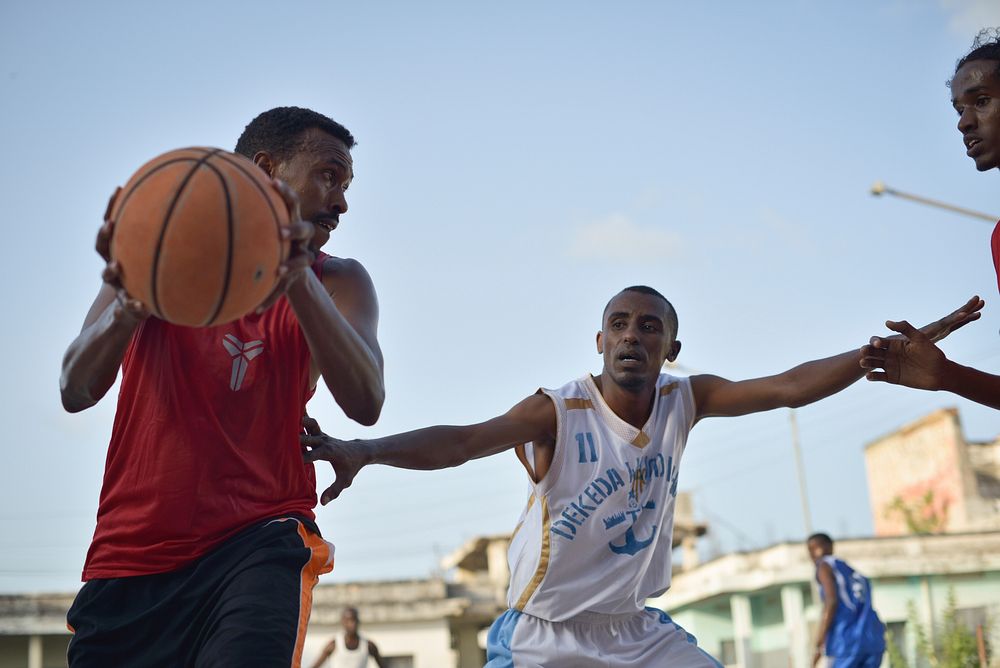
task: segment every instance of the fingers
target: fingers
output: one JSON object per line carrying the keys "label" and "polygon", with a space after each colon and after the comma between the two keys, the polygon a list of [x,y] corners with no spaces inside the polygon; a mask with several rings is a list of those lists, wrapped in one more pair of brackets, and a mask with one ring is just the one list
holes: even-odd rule
{"label": "fingers", "polygon": [[115,203],[117,199],[122,191],[122,187],[118,186],[115,190],[110,197],[104,214],[103,219],[106,223],[111,223],[111,213],[113,209]]}
{"label": "fingers", "polygon": [[963,319],[955,324],[951,325],[949,332],[953,332],[961,328],[970,323],[980,319],[982,314],[979,312],[974,312],[970,314],[965,314]]}
{"label": "fingers", "polygon": [[119,290],[123,289],[121,270],[119,263],[116,261],[109,261],[102,273],[102,280],[106,283]]}
{"label": "fingers", "polygon": [[886,372],[873,371],[869,371],[865,376],[868,381],[877,382],[888,382],[888,376]]}
{"label": "fingers", "polygon": [[287,226],[282,228],[282,238],[295,242],[307,242],[311,240],[316,230],[312,224],[297,218]]}
{"label": "fingers", "polygon": [[292,222],[301,221],[299,199],[297,193],[286,183],[279,179],[272,179],[273,184],[285,202],[287,208]]}
{"label": "fingers", "polygon": [[323,433],[319,425],[317,420],[316,420],[307,414],[303,416],[302,425],[308,434],[314,436],[322,435]]}
{"label": "fingers", "polygon": [[303,460],[307,463],[312,463],[322,460],[328,460],[329,457],[326,439],[327,437],[319,435],[300,434],[299,439],[301,445],[310,449],[303,453]]}
{"label": "fingers", "polygon": [[95,244],[95,249],[106,262],[110,262],[110,247],[113,230],[113,226],[110,221],[106,221],[101,227],[98,232]]}
{"label": "fingers", "polygon": [[116,294],[117,304],[117,316],[125,316],[135,321],[139,321],[144,320],[150,316],[150,310],[140,301],[130,297],[123,289],[119,289]]}
{"label": "fingers", "polygon": [[869,369],[883,368],[886,362],[887,356],[887,350],[875,348],[871,346],[865,346],[861,348],[861,358],[859,361],[860,368]]}
{"label": "fingers", "polygon": [[985,301],[976,295],[971,298],[961,307],[957,310],[968,314],[979,312],[985,305]]}
{"label": "fingers", "polygon": [[326,505],[331,501],[339,497],[340,493],[351,483],[343,484],[337,479],[333,484],[328,487],[322,494],[320,500],[321,505]]}
{"label": "fingers", "polygon": [[912,326],[909,322],[904,320],[899,322],[891,321],[886,321],[886,327],[891,330],[899,333],[911,340],[919,340],[925,338],[924,334]]}

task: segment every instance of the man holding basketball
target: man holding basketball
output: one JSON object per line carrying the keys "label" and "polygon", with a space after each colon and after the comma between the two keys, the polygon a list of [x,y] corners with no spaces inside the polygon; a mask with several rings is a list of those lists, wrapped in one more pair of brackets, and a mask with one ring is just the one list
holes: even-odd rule
{"label": "man holding basketball", "polygon": [[[378,305],[374,288],[366,270],[356,261],[314,254],[347,210],[345,192],[353,177],[352,136],[346,128],[314,111],[291,107],[268,110],[249,123],[236,148],[272,177],[288,203],[292,221],[284,233],[293,246],[275,292],[259,310],[227,325],[186,329],[149,316],[146,308],[123,291],[118,265],[110,261],[103,274],[104,283],[64,360],[61,386],[63,405],[73,413],[99,402],[114,382],[120,366],[123,374],[93,540],[83,570],[84,585],[69,612],[67,622],[74,634],[68,651],[70,666],[298,666],[316,578],[333,567],[333,550],[314,525],[315,475],[303,462],[298,437],[306,403],[321,376],[346,415],[367,426],[377,421],[384,398],[382,357],[377,338]],[[106,260],[113,229],[107,222],[98,235],[97,250]],[[246,370],[234,381],[234,362]]]}
{"label": "man holding basketball", "polygon": [[[323,504],[336,497],[365,465],[376,464],[427,470],[454,466],[514,448],[529,477],[532,492],[511,541],[508,556],[511,573],[507,610],[491,627],[488,643],[488,668],[603,668],[609,666],[719,666],[686,632],[661,611],[644,608],[645,599],[662,594],[670,584],[673,517],[680,462],[690,429],[702,418],[739,415],[811,403],[846,388],[862,376],[857,350],[804,364],[774,376],[738,382],[711,375],[676,377],[660,373],[663,362],[676,360],[681,348],[676,311],[662,294],[646,286],[630,286],[614,296],[606,306],[596,341],[604,366],[599,377],[587,375],[556,390],[540,390],[495,419],[469,426],[438,426],[369,441],[340,441],[322,434],[314,422],[302,439],[308,461],[327,460],[333,464],[337,479],[322,495]],[[977,317],[972,303],[923,329],[929,337],[940,338]]]}
{"label": "man holding basketball", "polygon": [[[949,391],[984,405],[1000,409],[1000,376],[962,365],[948,359],[940,349],[907,322],[887,321],[886,326],[904,336],[893,340],[872,336],[871,344],[865,347],[862,367],[868,370],[867,379],[902,385],[919,389]],[[962,133],[967,155],[974,160],[977,170],[984,171],[1000,168],[1000,27],[980,32],[970,53],[959,61],[950,84],[952,104],[959,116],[957,128]],[[992,234],[991,245],[993,260],[1000,289],[1000,221]]]}

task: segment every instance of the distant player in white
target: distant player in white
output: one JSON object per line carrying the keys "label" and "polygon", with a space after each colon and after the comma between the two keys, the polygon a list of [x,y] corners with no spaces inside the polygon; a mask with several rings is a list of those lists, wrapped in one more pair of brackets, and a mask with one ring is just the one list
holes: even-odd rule
{"label": "distant player in white", "polygon": [[[532,483],[532,492],[513,537],[508,556],[512,575],[508,595],[509,610],[496,620],[489,633],[487,668],[586,668],[720,665],[663,612],[643,607],[646,599],[666,592],[670,582],[673,516],[679,466],[690,428],[703,417],[737,415],[811,403],[845,388],[862,376],[859,350],[804,364],[776,376],[738,382],[707,374],[684,378],[659,373],[664,362],[676,360],[681,346],[675,309],[660,293],[643,285],[620,291],[606,306],[596,346],[605,363],[600,377],[586,376],[555,390],[541,390],[492,420],[471,426],[439,426],[368,441],[341,441],[324,435],[313,422],[301,442],[309,448],[305,461],[332,461],[337,481],[321,495],[324,504],[337,497],[364,465],[379,464],[416,469],[441,469],[514,448]],[[941,338],[973,317],[960,310],[924,329],[930,337]]]}
{"label": "distant player in white", "polygon": [[342,613],[341,618],[342,632],[328,642],[323,652],[315,661],[312,668],[367,668],[370,657],[379,668],[386,668],[376,645],[359,633],[360,620],[357,609],[349,606]]}

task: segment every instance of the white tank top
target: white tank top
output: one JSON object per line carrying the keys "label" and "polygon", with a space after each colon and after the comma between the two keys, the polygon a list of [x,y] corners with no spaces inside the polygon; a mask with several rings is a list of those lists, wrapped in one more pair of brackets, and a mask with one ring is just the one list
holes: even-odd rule
{"label": "white tank top", "polygon": [[338,637],[334,651],[331,657],[330,668],[366,668],[368,664],[369,651],[368,650],[368,641],[364,636],[359,634],[359,640],[357,648],[353,650],[347,648],[345,637],[342,632]]}
{"label": "white tank top", "polygon": [[[542,390],[555,404],[557,415],[556,445],[551,466],[541,483],[532,485],[532,494],[512,538],[508,554],[511,576],[508,606],[549,621],[563,621],[580,613],[623,614],[642,610],[647,598],[661,595],[670,586],[673,518],[680,460],[695,416],[694,399],[688,378],[659,375],[653,409],[642,431],[619,418],[606,404],[590,375],[555,390]],[[530,444],[525,447],[529,462],[534,462]]]}

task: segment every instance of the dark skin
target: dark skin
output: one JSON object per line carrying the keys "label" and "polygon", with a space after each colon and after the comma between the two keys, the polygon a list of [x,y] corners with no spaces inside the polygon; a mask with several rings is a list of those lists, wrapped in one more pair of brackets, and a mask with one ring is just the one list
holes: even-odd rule
{"label": "dark skin", "polygon": [[[350,651],[356,650],[360,641],[358,633],[359,620],[355,610],[349,608],[342,613],[341,622],[344,629],[345,644]],[[313,664],[313,668],[322,668],[322,664],[332,655],[336,648],[336,639],[331,639],[325,647],[322,653]],[[375,662],[378,668],[385,668],[384,662],[374,642],[368,641],[367,653]]]}
{"label": "dark skin", "polygon": [[[311,351],[311,378],[314,385],[321,375],[335,400],[349,417],[368,426],[377,420],[384,400],[383,359],[377,339],[378,305],[372,281],[363,266],[353,259],[330,258],[325,261],[321,281],[311,269],[316,250],[327,240],[347,207],[345,192],[353,177],[351,156],[344,142],[314,128],[303,133],[297,151],[286,159],[260,151],[252,160],[271,177],[289,208],[291,222],[281,233],[290,243],[289,257],[280,268],[278,286],[259,310],[266,308],[285,295],[300,324]],[[132,335],[149,313],[145,306],[128,295],[122,286],[120,268],[108,256],[113,227],[107,216],[97,237],[97,251],[107,263],[102,275],[104,283],[86,317],[80,334],[70,345],[64,358],[61,385],[62,403],[68,412],[79,412],[97,403],[113,384]]]}
{"label": "dark skin", "polygon": [[[932,341],[919,335],[907,321],[886,321],[888,328],[901,334],[902,338],[894,341],[875,336],[863,350],[862,367],[867,370],[866,379],[934,391],[948,391],[989,407],[1000,409],[1000,376],[952,362]],[[984,171],[1000,168],[1000,60],[974,60],[962,65],[951,82],[952,104],[959,116],[957,127],[962,135],[967,155],[974,160],[977,170]]]}
{"label": "dark skin", "polygon": [[[526,398],[504,414],[478,424],[463,426],[438,426],[367,441],[342,441],[323,434],[315,420],[305,420],[307,433],[300,439],[308,450],[304,457],[307,462],[330,461],[337,479],[320,497],[324,505],[339,495],[365,465],[381,464],[403,468],[430,470],[454,466],[514,448],[530,477],[538,483],[547,473],[553,460],[556,436],[556,410],[549,397],[537,393]],[[604,357],[603,371],[594,381],[608,406],[621,418],[641,430],[652,412],[657,379],[664,362],[676,360],[681,348],[666,303],[656,296],[625,290],[614,297],[604,312],[602,329],[597,335],[597,351]],[[712,375],[693,376],[691,381],[696,407],[696,421],[706,417],[733,416],[791,406],[802,406],[839,391],[861,378],[860,351],[854,350],[829,358],[813,361],[773,376],[736,382]],[[940,337],[968,322],[971,316],[960,310],[924,328],[931,336]],[[523,443],[533,443],[534,461],[528,461]]]}
{"label": "dark skin", "polygon": [[838,605],[838,601],[834,574],[830,565],[820,560],[824,557],[832,554],[833,546],[819,540],[810,540],[806,545],[811,558],[817,566],[817,577],[823,590],[824,607],[817,632],[814,655],[812,665],[816,666],[823,654],[827,635],[833,623]]}

